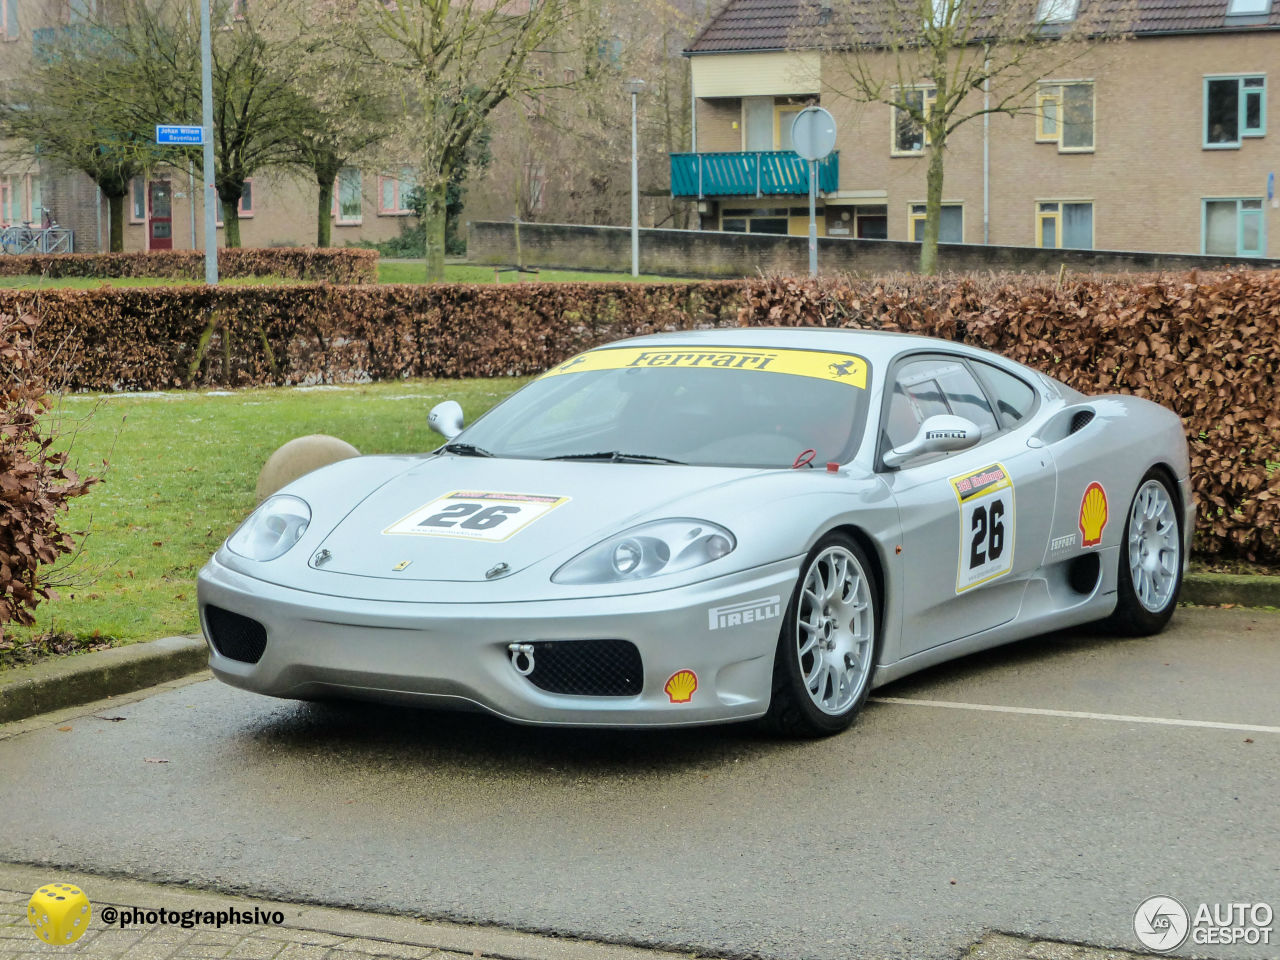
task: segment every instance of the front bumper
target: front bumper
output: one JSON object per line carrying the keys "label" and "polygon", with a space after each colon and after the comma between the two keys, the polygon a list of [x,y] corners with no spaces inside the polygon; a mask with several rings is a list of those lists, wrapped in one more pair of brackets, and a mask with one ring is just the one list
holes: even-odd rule
{"label": "front bumper", "polygon": [[[583,726],[672,726],[745,720],[763,715],[769,704],[773,663],[782,617],[797,578],[801,557],[666,591],[618,597],[480,604],[369,601],[307,592],[262,582],[212,560],[199,572],[198,593],[202,627],[210,649],[210,668],[221,681],[261,694],[296,699],[349,698],[404,702],[449,709],[481,709],[523,723]],[[633,696],[585,696],[549,693],[516,671],[507,648],[510,643],[604,638],[628,640],[637,646],[643,663],[642,692]],[[222,656],[211,641],[206,609],[210,604],[256,620],[266,628],[266,649],[256,664]],[[688,702],[676,702],[664,689],[669,678],[683,669],[696,673],[697,688]],[[713,609],[776,598],[777,610],[763,604],[757,616],[712,616]]]}

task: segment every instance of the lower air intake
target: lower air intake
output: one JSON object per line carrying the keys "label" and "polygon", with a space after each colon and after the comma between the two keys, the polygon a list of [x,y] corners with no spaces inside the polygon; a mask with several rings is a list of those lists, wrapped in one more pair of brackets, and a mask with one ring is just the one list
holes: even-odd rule
{"label": "lower air intake", "polygon": [[251,664],[259,662],[264,652],[267,640],[265,628],[258,621],[212,605],[205,607],[205,619],[210,641],[217,653],[229,659]]}
{"label": "lower air intake", "polygon": [[634,643],[618,639],[589,639],[591,640],[537,641],[533,642],[533,670],[526,676],[534,685],[550,693],[587,696],[621,697],[640,695],[643,685],[643,669],[640,655]]}

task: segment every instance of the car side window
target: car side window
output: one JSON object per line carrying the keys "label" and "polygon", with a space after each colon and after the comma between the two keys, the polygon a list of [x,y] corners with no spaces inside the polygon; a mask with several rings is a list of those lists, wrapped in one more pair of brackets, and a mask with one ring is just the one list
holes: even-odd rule
{"label": "car side window", "polygon": [[986,436],[999,430],[997,421],[981,388],[965,364],[956,359],[930,357],[907,362],[898,368],[892,384],[885,427],[886,441],[889,448],[902,446],[914,437],[925,420],[934,415],[951,414],[965,418],[976,424]]}
{"label": "car side window", "polygon": [[979,361],[973,361],[973,365],[988,391],[995,401],[998,413],[1006,425],[1010,427],[1016,426],[1034,411],[1037,401],[1037,396],[1035,390],[1019,378],[993,365]]}

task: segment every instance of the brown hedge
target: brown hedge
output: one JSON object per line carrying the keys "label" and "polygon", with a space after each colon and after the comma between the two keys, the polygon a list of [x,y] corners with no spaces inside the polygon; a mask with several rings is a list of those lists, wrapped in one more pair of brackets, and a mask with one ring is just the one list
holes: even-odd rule
{"label": "brown hedge", "polygon": [[[50,278],[83,277],[95,278],[144,277],[198,280],[204,278],[204,256],[202,251],[173,250],[129,253],[0,255],[0,276],[40,275]],[[276,248],[247,249],[239,248],[218,250],[219,275],[226,278],[265,276],[336,283],[373,283],[377,281],[378,252],[364,249]]]}
{"label": "brown hedge", "polygon": [[33,322],[0,315],[0,641],[8,623],[31,624],[33,608],[48,594],[40,569],[74,548],[70,535],[59,529],[58,522],[70,499],[84,494],[95,479],[80,480],[66,465],[67,453],[52,450],[54,440],[42,415],[50,409],[47,375],[48,364],[33,347]]}
{"label": "brown hedge", "polygon": [[739,325],[854,326],[913,332],[980,345],[1050,373],[1084,392],[1129,392],[1155,400],[1180,413],[1187,426],[1200,514],[1196,549],[1203,554],[1280,563],[1280,479],[1267,465],[1280,462],[1277,375],[1280,364],[1280,272],[1252,271],[1209,275],[1094,277],[1055,284],[1052,278],[996,277],[797,280],[771,279],[691,284],[523,284],[472,286],[297,286],[14,292],[0,299],[39,310],[42,340],[59,346],[59,364],[73,386],[84,389],[163,389],[195,383],[239,385],[334,380],[533,374],[582,349],[616,338],[660,330]]}

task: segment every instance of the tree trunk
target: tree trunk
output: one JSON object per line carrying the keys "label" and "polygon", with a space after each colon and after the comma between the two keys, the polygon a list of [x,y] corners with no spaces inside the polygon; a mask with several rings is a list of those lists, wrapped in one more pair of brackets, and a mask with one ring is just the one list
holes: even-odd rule
{"label": "tree trunk", "polygon": [[222,204],[224,228],[224,247],[228,249],[239,248],[241,244],[239,212],[239,197],[232,201],[222,200]]}
{"label": "tree trunk", "polygon": [[108,194],[109,244],[109,252],[124,252],[124,219],[126,194]]}
{"label": "tree trunk", "polygon": [[940,231],[941,209],[941,201],[943,193],[945,132],[941,130],[934,134],[928,146],[928,160],[926,202],[926,218],[924,235],[920,253],[920,273],[924,275],[935,275],[938,270],[938,244]]}
{"label": "tree trunk", "polygon": [[444,282],[444,272],[447,190],[448,177],[446,172],[441,178],[436,186],[429,188],[423,214],[426,253],[426,282]]}
{"label": "tree trunk", "polygon": [[333,180],[319,177],[318,182],[317,231],[317,246],[321,248],[328,248],[332,241],[332,222]]}

